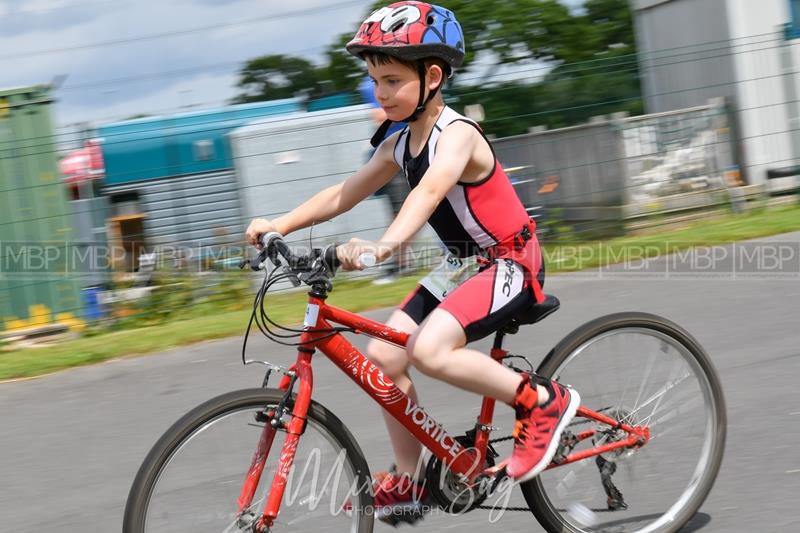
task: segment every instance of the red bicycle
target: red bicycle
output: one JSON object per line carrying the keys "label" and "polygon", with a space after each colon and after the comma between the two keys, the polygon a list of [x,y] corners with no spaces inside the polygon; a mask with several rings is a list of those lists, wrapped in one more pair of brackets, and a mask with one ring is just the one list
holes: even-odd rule
{"label": "red bicycle", "polygon": [[[364,334],[403,347],[410,335],[326,303],[336,265],[334,246],[295,256],[278,234],[269,234],[253,269],[263,268],[268,258],[276,265],[257,293],[248,333],[254,321],[269,338],[285,344],[298,336],[296,361],[287,369],[261,360],[268,368],[261,388],[239,390],[212,399],[183,416],[157,442],[140,467],[126,503],[123,531],[127,533],[178,531],[204,532],[339,531],[370,532],[374,521],[369,467],[355,438],[334,414],[313,400],[313,354],[322,352],[382,407],[396,417],[430,452],[424,477],[435,504],[449,513],[463,513],[486,507],[501,511],[513,486],[507,479],[495,446],[512,439],[508,436],[496,437],[493,425],[494,399],[484,398],[476,424],[456,437],[399,389],[345,338],[344,333]],[[692,518],[712,488],[723,456],[726,427],[724,399],[719,380],[707,354],[690,334],[664,318],[642,313],[622,313],[601,317],[574,330],[550,351],[535,371],[540,375],[574,385],[591,408],[582,406],[563,436],[550,469],[520,487],[527,506],[546,531],[674,532]],[[264,297],[274,284],[286,279],[311,286],[303,329],[283,328],[272,322],[265,312]],[[550,296],[496,332],[491,358],[514,369],[525,357],[508,353],[502,346],[504,337],[523,325],[538,322],[558,309],[558,299]],[[277,389],[268,387],[271,376],[281,374]]]}

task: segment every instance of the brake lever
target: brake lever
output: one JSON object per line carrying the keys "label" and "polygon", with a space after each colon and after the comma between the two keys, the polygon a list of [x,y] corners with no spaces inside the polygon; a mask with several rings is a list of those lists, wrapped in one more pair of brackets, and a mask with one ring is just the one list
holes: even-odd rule
{"label": "brake lever", "polygon": [[330,279],[330,275],[329,268],[326,264],[325,257],[323,249],[314,249],[312,253],[313,260],[312,263],[307,271],[299,274],[299,279],[304,283],[308,285],[313,285],[321,282],[325,284],[327,291],[333,290],[333,285]]}
{"label": "brake lever", "polygon": [[282,270],[286,273],[288,278],[294,287],[297,287],[301,285],[301,281],[297,274],[295,273],[289,265],[285,265]]}
{"label": "brake lever", "polygon": [[266,259],[266,251],[262,250],[255,258],[242,260],[239,264],[239,268],[242,269],[249,267],[254,271],[258,271],[262,270],[262,265]]}

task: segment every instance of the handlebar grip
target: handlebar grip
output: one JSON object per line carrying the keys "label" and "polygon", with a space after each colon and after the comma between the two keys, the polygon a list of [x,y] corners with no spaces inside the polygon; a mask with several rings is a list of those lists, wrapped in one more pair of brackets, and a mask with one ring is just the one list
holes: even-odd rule
{"label": "handlebar grip", "polygon": [[277,232],[268,232],[260,235],[259,239],[262,245],[265,249],[269,246],[272,241],[276,239],[281,239],[284,237]]}
{"label": "handlebar grip", "polygon": [[296,258],[283,239],[283,236],[277,232],[269,232],[259,236],[263,247],[262,253],[271,260],[275,266],[279,266],[279,262],[278,255],[282,256],[289,264],[293,264]]}
{"label": "handlebar grip", "polygon": [[332,244],[327,246],[324,250],[323,255],[323,259],[327,267],[329,272],[335,273],[341,265],[341,263],[338,257],[336,250],[337,246],[334,244]]}

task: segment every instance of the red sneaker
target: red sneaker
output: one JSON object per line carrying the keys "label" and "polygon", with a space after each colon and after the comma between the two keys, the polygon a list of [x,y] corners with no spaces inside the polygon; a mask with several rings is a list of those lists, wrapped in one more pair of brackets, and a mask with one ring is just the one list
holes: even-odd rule
{"label": "red sneaker", "polygon": [[399,476],[389,473],[374,486],[374,501],[375,518],[383,522],[393,525],[403,522],[412,524],[420,519],[431,509],[430,496],[424,485],[411,480],[407,475]]}
{"label": "red sneaker", "polygon": [[[533,376],[534,384],[531,384],[531,376],[525,373],[525,378],[519,386],[515,400],[516,422],[513,433],[514,439],[514,449],[505,472],[517,482],[521,483],[530,480],[544,470],[550,463],[559,445],[560,435],[573,418],[580,403],[580,397],[577,392],[558,383]],[[537,406],[536,384],[547,388],[550,397],[544,405]]]}
{"label": "red sneaker", "polygon": [[[375,518],[385,523],[395,526],[402,522],[412,524],[423,518],[424,514],[430,510],[432,505],[430,495],[424,485],[413,481],[407,475],[397,476],[393,471],[389,472],[384,471],[373,474],[373,502]],[[349,514],[352,510],[352,505],[348,500],[343,507],[344,511]]]}

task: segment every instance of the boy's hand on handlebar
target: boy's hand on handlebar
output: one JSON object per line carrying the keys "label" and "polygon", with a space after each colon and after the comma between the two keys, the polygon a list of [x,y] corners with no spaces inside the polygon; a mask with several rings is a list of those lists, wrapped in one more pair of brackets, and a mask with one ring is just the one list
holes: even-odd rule
{"label": "boy's hand on handlebar", "polygon": [[259,251],[262,247],[262,243],[260,241],[260,236],[270,232],[278,232],[272,221],[260,218],[256,218],[251,221],[246,231],[246,239],[249,244],[255,246]]}
{"label": "boy's hand on handlebar", "polygon": [[379,263],[387,258],[391,255],[391,249],[387,246],[379,243],[353,238],[348,243],[338,246],[336,249],[337,256],[341,264],[341,268],[348,271],[353,270],[363,270],[367,265],[361,264],[360,257],[364,255],[373,255]]}

